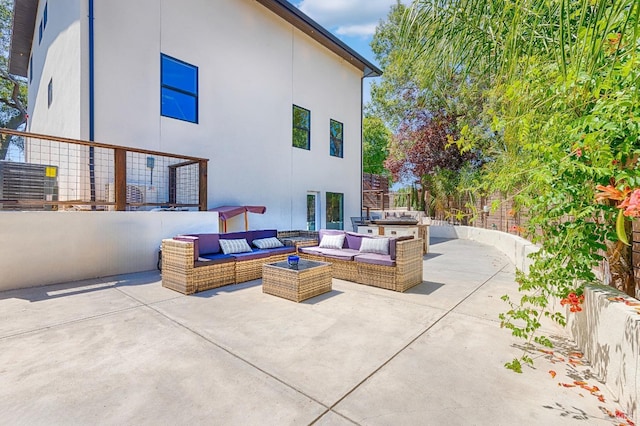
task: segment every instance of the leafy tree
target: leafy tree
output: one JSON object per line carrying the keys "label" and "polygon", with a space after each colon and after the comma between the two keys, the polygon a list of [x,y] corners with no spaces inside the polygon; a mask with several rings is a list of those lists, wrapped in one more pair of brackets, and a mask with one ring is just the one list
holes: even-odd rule
{"label": "leafy tree", "polygon": [[[13,0],[0,0],[0,127],[12,129],[18,129],[26,122],[27,116],[26,108],[27,102],[27,91],[26,82],[22,77],[13,76],[8,73],[8,62],[11,39]],[[0,135],[0,160],[5,159],[9,148],[12,143],[16,144],[20,148],[22,148],[21,141],[8,135]]]}
{"label": "leafy tree", "polygon": [[[405,48],[401,60],[421,75],[420,81],[427,84],[453,69],[482,93],[482,111],[477,121],[466,123],[457,142],[463,151],[480,148],[489,160],[483,166],[484,177],[480,190],[510,192],[529,213],[529,236],[542,247],[528,275],[519,273],[517,277],[523,297],[516,301],[504,297],[511,309],[501,316],[502,324],[517,336],[549,346],[551,340],[536,333],[545,315],[564,325],[566,317],[550,310],[550,301],[557,299],[577,301],[585,283],[597,281],[592,269],[602,260],[602,252],[618,277],[617,284],[630,294],[630,249],[624,245],[625,235],[617,242],[615,223],[619,234],[626,234],[622,212],[613,202],[595,203],[595,187],[610,185],[609,193],[640,186],[639,158],[640,154],[640,100],[638,82],[640,78],[640,4],[635,0],[525,0],[515,3],[505,0],[422,0],[403,17],[400,30]],[[517,372],[533,360],[525,354],[506,365]]]}
{"label": "leafy tree", "polygon": [[384,166],[384,162],[388,155],[389,143],[391,138],[391,134],[381,119],[377,117],[365,116],[363,120],[363,171],[366,173],[379,174],[383,175],[388,174]]}

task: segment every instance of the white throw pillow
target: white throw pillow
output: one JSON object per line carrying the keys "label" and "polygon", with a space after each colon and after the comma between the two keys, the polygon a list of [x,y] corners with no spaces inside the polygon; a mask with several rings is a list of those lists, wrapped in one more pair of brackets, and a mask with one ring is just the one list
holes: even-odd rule
{"label": "white throw pillow", "polygon": [[282,247],[284,246],[277,237],[270,237],[266,238],[258,239],[253,240],[253,243],[257,248],[262,249],[266,249]]}
{"label": "white throw pillow", "polygon": [[360,251],[362,253],[373,253],[387,255],[389,254],[389,238],[363,238],[361,242]]}
{"label": "white throw pillow", "polygon": [[320,240],[319,248],[343,249],[343,247],[345,236],[343,233],[338,235],[323,235],[321,242]]}
{"label": "white throw pillow", "polygon": [[224,254],[230,254],[247,252],[251,252],[252,250],[248,243],[247,243],[246,239],[220,239],[219,242],[222,250]]}

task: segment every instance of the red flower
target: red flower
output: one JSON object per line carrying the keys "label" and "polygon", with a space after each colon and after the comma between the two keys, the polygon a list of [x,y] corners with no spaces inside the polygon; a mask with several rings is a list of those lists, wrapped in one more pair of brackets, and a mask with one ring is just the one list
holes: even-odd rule
{"label": "red flower", "polygon": [[570,305],[570,312],[578,312],[582,311],[582,307],[580,306],[584,301],[584,295],[578,296],[575,292],[571,292],[567,297],[561,299],[561,306]]}

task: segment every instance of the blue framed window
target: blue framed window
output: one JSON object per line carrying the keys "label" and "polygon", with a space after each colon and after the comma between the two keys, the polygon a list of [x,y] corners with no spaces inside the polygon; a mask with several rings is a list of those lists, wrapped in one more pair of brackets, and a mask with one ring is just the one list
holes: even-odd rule
{"label": "blue framed window", "polygon": [[161,54],[161,115],[164,116],[194,123],[198,123],[198,68],[187,63],[163,54]]}
{"label": "blue framed window", "polygon": [[43,30],[46,29],[48,17],[48,3],[45,3],[43,14]]}
{"label": "blue framed window", "polygon": [[310,111],[299,106],[293,105],[293,147],[310,150]]}
{"label": "blue framed window", "polygon": [[39,26],[39,44],[41,43],[43,35],[43,22],[41,19]]}
{"label": "blue framed window", "polygon": [[343,123],[330,119],[330,154],[331,156],[343,158]]}

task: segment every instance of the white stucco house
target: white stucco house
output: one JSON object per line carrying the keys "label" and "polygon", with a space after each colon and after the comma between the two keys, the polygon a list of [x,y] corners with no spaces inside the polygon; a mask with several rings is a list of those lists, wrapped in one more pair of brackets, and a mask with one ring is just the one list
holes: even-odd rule
{"label": "white stucco house", "polygon": [[267,214],[251,216],[251,228],[307,229],[350,227],[349,217],[361,215],[362,79],[382,74],[380,70],[285,0],[16,0],[9,72],[27,77],[29,84],[29,132],[208,158],[208,208],[226,205],[266,205]]}

